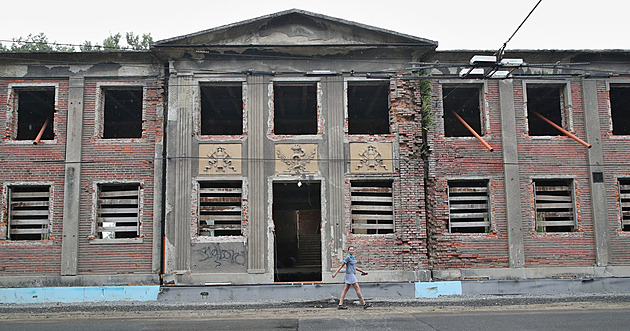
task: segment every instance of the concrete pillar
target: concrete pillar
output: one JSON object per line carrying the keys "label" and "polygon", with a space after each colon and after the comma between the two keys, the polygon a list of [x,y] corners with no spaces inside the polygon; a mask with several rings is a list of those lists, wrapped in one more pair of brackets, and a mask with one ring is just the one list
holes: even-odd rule
{"label": "concrete pillar", "polygon": [[80,200],[80,192],[82,141],[83,115],[84,87],[84,77],[70,77],[69,82],[67,128],[66,141],[64,198],[63,213],[63,227],[61,261],[61,276],[73,276],[78,274],[78,239],[80,216],[79,218]]}
{"label": "concrete pillar", "polygon": [[518,157],[517,131],[516,127],[513,82],[512,80],[503,80],[499,82],[499,94],[501,113],[501,128],[503,152],[506,204],[506,211],[508,230],[508,242],[509,264],[510,268],[520,268],[524,266],[524,246],[523,237],[521,204]]}
{"label": "concrete pillar", "polygon": [[609,262],[609,235],[607,227],[607,209],[605,184],[603,180],[594,183],[594,173],[604,173],[604,164],[602,144],[601,139],[602,135],[599,114],[596,80],[583,80],[582,85],[586,135],[588,141],[592,146],[588,151],[588,161],[590,165],[590,181],[591,195],[596,251],[596,262],[597,266],[607,266]]}
{"label": "concrete pillar", "polygon": [[177,74],[170,78],[167,131],[166,135],[171,142],[167,146],[167,189],[166,196],[167,202],[165,222],[166,247],[167,263],[166,272],[190,270],[190,226],[191,212],[190,199],[192,180],[192,167],[191,163],[192,149],[192,132],[193,128],[192,117],[193,106],[192,106],[195,88],[192,74],[188,75]]}
{"label": "concrete pillar", "polygon": [[345,234],[345,219],[344,215],[345,205],[344,183],[345,175],[345,171],[344,132],[344,126],[345,122],[344,113],[344,82],[343,77],[328,77],[322,87],[325,98],[323,107],[326,109],[328,115],[326,124],[327,134],[327,145],[329,162],[324,163],[328,165],[328,178],[326,190],[328,194],[327,206],[328,210],[328,221],[330,225],[332,241],[332,253],[337,255],[337,259],[342,258],[342,253]]}
{"label": "concrete pillar", "polygon": [[265,124],[266,120],[265,116],[266,84],[263,76],[249,76],[247,81],[248,105],[248,140],[247,147],[248,157],[247,166],[249,182],[249,198],[248,257],[248,273],[257,274],[265,273],[265,260],[266,242],[265,238],[267,226],[267,220],[265,216],[265,212],[267,205],[265,198],[265,177],[264,173],[265,167],[264,156]]}

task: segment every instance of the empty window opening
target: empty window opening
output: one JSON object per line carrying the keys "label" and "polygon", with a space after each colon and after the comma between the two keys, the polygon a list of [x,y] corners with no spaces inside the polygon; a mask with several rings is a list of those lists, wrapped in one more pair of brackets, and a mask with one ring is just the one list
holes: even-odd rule
{"label": "empty window opening", "polygon": [[527,90],[528,131],[530,136],[550,136],[563,135],[560,131],[534,114],[537,113],[563,128],[569,130],[565,125],[564,114],[564,86],[556,85],[528,85]]}
{"label": "empty window opening", "polygon": [[243,132],[243,105],[242,86],[240,85],[204,85],[200,86],[201,94],[201,135],[241,135]]}
{"label": "empty window opening", "polygon": [[275,85],[274,86],[274,134],[298,135],[309,134],[317,134],[318,127],[317,100],[317,91],[316,84],[298,85]]}
{"label": "empty window opening", "polygon": [[348,82],[347,100],[348,104],[348,134],[390,134],[389,82]]}
{"label": "empty window opening", "polygon": [[275,281],[279,282],[294,281],[322,281],[321,238],[321,182],[301,181],[301,185],[295,182],[287,183],[273,183],[273,220],[275,227],[275,252],[274,256],[275,274]]}
{"label": "empty window opening", "polygon": [[53,127],[55,108],[55,88],[16,88],[15,92],[17,103],[17,111],[18,119],[16,140],[35,140],[41,132],[40,140],[54,140],[54,132]]}
{"label": "empty window opening", "polygon": [[490,227],[489,206],[488,201],[489,199],[488,180],[468,180],[466,181],[448,181],[448,188],[449,216],[449,232],[454,233],[489,233]]}
{"label": "empty window opening", "polygon": [[573,193],[573,184],[572,180],[534,180],[536,227],[536,232],[569,232],[574,231],[575,227],[574,202]]}
{"label": "empty window opening", "polygon": [[104,90],[104,105],[103,138],[142,138],[142,115],[143,93],[142,88],[122,88],[120,89],[108,88]]}
{"label": "empty window opening", "polygon": [[242,232],[242,186],[241,181],[229,181],[225,182],[211,181],[199,182],[199,203],[198,236],[240,236]]}
{"label": "empty window opening", "polygon": [[8,214],[9,232],[8,238],[11,240],[44,240],[49,239],[50,207],[50,186],[11,186],[9,189],[9,210]]}
{"label": "empty window opening", "polygon": [[384,180],[380,181],[351,181],[351,199],[352,233],[359,234],[385,234],[394,232],[393,193],[391,180]]}
{"label": "empty window opening", "polygon": [[610,102],[613,134],[618,135],[630,135],[630,84],[610,84]]}
{"label": "empty window opening", "polygon": [[630,179],[619,179],[619,197],[621,208],[621,225],[623,231],[630,231]]}
{"label": "empty window opening", "polygon": [[139,204],[140,184],[100,184],[98,191],[97,214],[97,233],[99,239],[139,238]]}
{"label": "empty window opening", "polygon": [[480,135],[483,135],[482,128],[482,124],[480,106],[481,101],[480,96],[480,87],[459,87],[447,87],[443,88],[443,103],[444,115],[443,113],[445,137],[469,137],[474,136],[457,117],[454,113],[458,115]]}

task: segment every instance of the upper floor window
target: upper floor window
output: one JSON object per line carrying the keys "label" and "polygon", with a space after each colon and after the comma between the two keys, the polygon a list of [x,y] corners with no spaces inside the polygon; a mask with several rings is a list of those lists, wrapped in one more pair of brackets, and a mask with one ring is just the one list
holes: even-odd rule
{"label": "upper floor window", "polygon": [[50,209],[50,186],[44,185],[16,185],[8,187],[8,222],[9,228],[8,235],[8,239],[13,240],[45,240],[49,238]]}
{"label": "upper floor window", "polygon": [[570,232],[575,230],[576,221],[575,216],[573,181],[569,179],[542,179],[533,181],[534,185],[536,228],[536,232]]}
{"label": "upper floor window", "polygon": [[481,233],[488,232],[490,227],[489,206],[488,202],[489,198],[488,185],[488,180],[457,180],[448,182],[449,223],[449,229],[451,233]]}
{"label": "upper floor window", "polygon": [[630,84],[610,84],[609,91],[610,105],[612,125],[612,133],[615,135],[630,135]]}
{"label": "upper floor window", "polygon": [[16,140],[35,140],[39,137],[39,140],[54,140],[54,134],[55,92],[55,87],[22,87],[14,89],[17,112],[17,127]]}
{"label": "upper floor window", "polygon": [[465,122],[479,134],[483,136],[482,123],[482,109],[481,90],[480,86],[470,85],[460,85],[454,86],[445,85],[442,90],[444,130],[445,136],[450,137],[468,137],[473,136],[462,122]]}
{"label": "upper floor window", "polygon": [[317,87],[316,83],[279,83],[275,82],[273,87],[274,103],[274,134],[279,135],[298,135],[317,134],[318,130],[317,91]]}
{"label": "upper floor window", "polygon": [[134,183],[125,183],[117,184],[99,184],[98,189],[97,214],[96,223],[97,239],[137,238],[140,234],[140,184]]}
{"label": "upper floor window", "polygon": [[142,87],[124,88],[108,88],[103,89],[104,102],[103,111],[103,131],[102,138],[142,138],[143,111],[143,91]]}
{"label": "upper floor window", "polygon": [[546,122],[543,118],[545,118],[566,130],[571,131],[570,118],[567,105],[566,84],[527,84],[526,90],[528,125],[528,131],[530,136],[553,136],[562,134],[558,129]]}
{"label": "upper floor window", "polygon": [[243,135],[243,91],[241,83],[237,84],[200,85],[201,105],[201,135]]}
{"label": "upper floor window", "polygon": [[348,116],[348,134],[390,134],[390,129],[389,85],[389,81],[363,82],[350,81],[347,88]]}
{"label": "upper floor window", "polygon": [[373,181],[351,181],[351,204],[352,226],[352,233],[359,234],[384,234],[394,232],[393,193],[392,184],[392,180],[377,180]]}

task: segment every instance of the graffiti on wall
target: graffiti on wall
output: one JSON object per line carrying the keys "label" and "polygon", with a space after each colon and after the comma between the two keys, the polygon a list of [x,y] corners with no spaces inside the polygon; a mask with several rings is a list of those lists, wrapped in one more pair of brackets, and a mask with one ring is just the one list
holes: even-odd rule
{"label": "graffiti on wall", "polygon": [[212,243],[207,245],[199,244],[193,246],[193,254],[194,264],[197,268],[195,269],[216,270],[220,269],[223,272],[227,271],[226,269],[232,270],[246,267],[247,258],[244,245],[240,243]]}

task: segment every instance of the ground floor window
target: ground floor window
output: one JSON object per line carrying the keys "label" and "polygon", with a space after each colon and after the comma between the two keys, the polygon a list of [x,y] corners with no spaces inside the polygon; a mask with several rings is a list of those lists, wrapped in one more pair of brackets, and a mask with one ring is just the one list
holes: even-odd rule
{"label": "ground floor window", "polygon": [[619,195],[621,219],[621,226],[623,231],[630,231],[630,179],[619,179],[618,186],[619,184]]}
{"label": "ground floor window", "polygon": [[241,223],[242,217],[242,181],[203,181],[199,182],[198,211],[198,236],[238,236],[242,235],[242,227]]}
{"label": "ground floor window", "polygon": [[140,216],[139,204],[140,196],[140,184],[136,183],[119,183],[115,184],[99,184],[98,189],[97,216],[96,221],[97,239],[105,239],[136,238],[140,236]]}
{"label": "ground floor window", "polygon": [[490,221],[488,203],[489,197],[488,180],[453,180],[448,182],[449,223],[449,232],[454,233],[484,233],[489,231],[490,227]]}
{"label": "ground floor window", "polygon": [[393,193],[391,180],[379,180],[369,181],[355,180],[351,182],[351,204],[352,226],[352,233],[359,234],[382,234],[394,232]]}
{"label": "ground floor window", "polygon": [[49,238],[50,209],[50,186],[44,185],[17,185],[8,187],[8,240],[45,240]]}
{"label": "ground floor window", "polygon": [[570,232],[575,230],[575,213],[573,191],[573,181],[570,179],[542,179],[533,181],[534,186],[536,227],[536,232]]}

